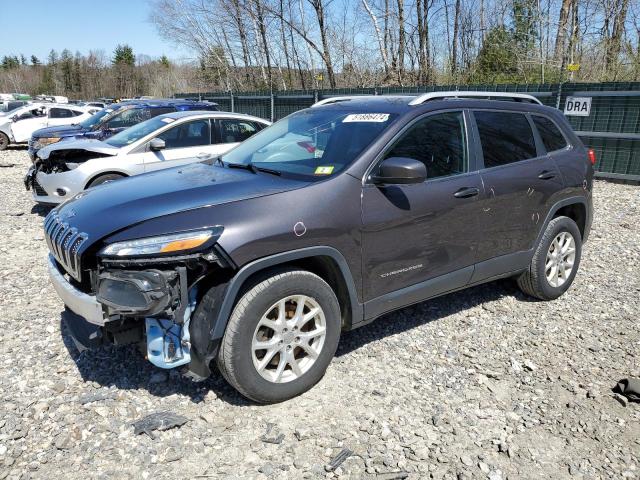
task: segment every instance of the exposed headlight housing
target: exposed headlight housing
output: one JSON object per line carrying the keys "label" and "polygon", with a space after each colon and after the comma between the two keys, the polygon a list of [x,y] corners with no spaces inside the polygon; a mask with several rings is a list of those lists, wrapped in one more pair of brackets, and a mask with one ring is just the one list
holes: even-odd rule
{"label": "exposed headlight housing", "polygon": [[139,239],[114,243],[106,246],[99,253],[104,256],[125,257],[140,256],[156,254],[179,253],[192,250],[205,244],[213,239],[217,240],[222,232],[222,227],[180,233]]}
{"label": "exposed headlight housing", "polygon": [[45,137],[41,138],[36,139],[36,145],[41,148],[45,147],[52,144],[59,142],[61,139],[61,137]]}

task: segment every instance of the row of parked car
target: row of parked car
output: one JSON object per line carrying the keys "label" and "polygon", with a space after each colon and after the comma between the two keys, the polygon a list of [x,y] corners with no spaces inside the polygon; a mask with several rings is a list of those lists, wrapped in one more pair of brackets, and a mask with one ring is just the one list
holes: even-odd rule
{"label": "row of parked car", "polygon": [[[14,142],[24,142],[30,132],[28,151],[33,163],[24,180],[27,189],[32,189],[35,202],[46,204],[58,204],[87,188],[138,174],[204,160],[222,154],[267,126],[269,122],[256,117],[219,111],[216,103],[169,99],[161,100],[136,100],[113,104],[90,115],[90,107],[62,106],[54,104],[42,105],[30,105],[20,109],[6,122],[8,134],[4,134]],[[61,109],[69,112],[66,123],[58,120]],[[44,123],[49,126],[34,131],[34,127],[40,127]]]}
{"label": "row of parked car", "polygon": [[111,344],[137,344],[151,363],[161,368],[178,368],[195,381],[208,377],[215,366],[242,395],[261,403],[284,401],[308,390],[321,379],[335,353],[341,332],[357,328],[392,310],[495,279],[513,277],[528,296],[551,301],[567,291],[579,268],[582,243],[587,239],[592,221],[592,188],[594,153],[585,148],[559,110],[543,106],[534,96],[513,93],[439,92],[416,96],[341,97],[326,99],[270,125],[261,119],[217,111],[216,105],[179,101],[147,101],[109,107],[77,126],[53,127],[33,133],[29,151],[35,162],[25,181],[38,201],[65,202],[50,212],[43,225],[49,248],[48,267],[52,284],[66,305],[65,323],[80,348]]}

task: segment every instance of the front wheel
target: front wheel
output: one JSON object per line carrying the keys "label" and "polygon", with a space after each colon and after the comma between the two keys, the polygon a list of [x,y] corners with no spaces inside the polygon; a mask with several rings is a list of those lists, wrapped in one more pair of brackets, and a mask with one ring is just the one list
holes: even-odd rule
{"label": "front wheel", "polygon": [[9,145],[9,139],[7,135],[1,132],[0,133],[0,151],[6,150]]}
{"label": "front wheel", "polygon": [[528,270],[523,273],[517,280],[520,288],[523,292],[542,300],[552,300],[557,298],[567,291],[574,279],[579,266],[581,257],[582,239],[579,228],[573,220],[564,216],[555,218],[549,223],[535,252]]}
{"label": "front wheel", "polygon": [[284,401],[307,391],[321,379],[334,355],[338,344],[341,324],[340,308],[335,293],[325,281],[311,272],[300,270],[287,270],[264,279],[248,290],[237,303],[228,324],[217,359],[218,367],[225,379],[244,396],[259,403],[272,403]]}

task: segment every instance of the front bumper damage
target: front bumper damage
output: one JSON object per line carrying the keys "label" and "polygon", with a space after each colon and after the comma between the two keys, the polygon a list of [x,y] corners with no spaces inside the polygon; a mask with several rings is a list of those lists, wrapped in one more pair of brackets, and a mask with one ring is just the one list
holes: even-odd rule
{"label": "front bumper damage", "polygon": [[36,202],[46,204],[59,204],[72,197],[79,192],[83,191],[89,178],[96,172],[82,168],[88,160],[111,156],[100,152],[90,152],[83,150],[73,149],[71,150],[62,150],[53,152],[45,159],[38,157],[33,158],[33,163],[24,179],[25,189],[33,191],[33,198]]}
{"label": "front bumper damage", "polygon": [[[213,269],[228,268],[227,262],[210,252],[206,255],[195,255],[171,259],[151,259],[144,263],[102,259],[98,268],[91,276],[91,294],[81,290],[65,272],[53,256],[49,254],[48,261],[49,275],[56,291],[67,307],[64,317],[68,330],[79,349],[93,348],[108,343],[119,345],[137,343],[146,353],[146,358],[156,366],[166,369],[187,366],[187,372],[192,379],[201,380],[209,375],[209,362],[217,351],[209,337],[210,325],[191,324],[199,299],[210,285],[205,282],[197,283],[208,275]],[[205,319],[200,314],[200,324]]]}
{"label": "front bumper damage", "polygon": [[96,297],[85,293],[71,284],[65,277],[53,255],[49,254],[47,260],[47,265],[49,276],[55,290],[64,303],[70,310],[84,318],[88,322],[94,325],[100,326],[104,326],[106,320],[103,312],[102,305],[97,301]]}
{"label": "front bumper damage", "polygon": [[46,173],[38,168],[38,166],[32,166],[24,178],[24,184],[26,189],[32,191],[34,201],[45,204],[59,204],[83,190],[87,180],[87,176],[82,169],[77,169],[65,171]]}

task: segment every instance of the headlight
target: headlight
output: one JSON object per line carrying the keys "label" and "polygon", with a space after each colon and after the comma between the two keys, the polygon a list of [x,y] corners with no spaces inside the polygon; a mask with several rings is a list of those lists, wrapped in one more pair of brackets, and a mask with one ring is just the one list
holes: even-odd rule
{"label": "headlight", "polygon": [[36,140],[35,144],[41,148],[42,148],[55,143],[59,142],[61,139],[60,137],[49,137],[47,138],[40,138]]}
{"label": "headlight", "polygon": [[218,238],[222,230],[221,228],[217,228],[153,237],[114,243],[103,248],[100,252],[101,255],[122,257],[127,256],[133,256],[179,252],[196,248],[204,244],[216,235]]}

